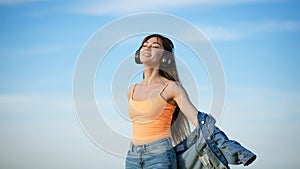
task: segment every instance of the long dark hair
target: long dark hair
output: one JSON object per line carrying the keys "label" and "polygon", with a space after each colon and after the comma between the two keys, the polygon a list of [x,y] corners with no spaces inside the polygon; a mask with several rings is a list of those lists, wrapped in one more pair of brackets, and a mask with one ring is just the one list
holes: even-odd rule
{"label": "long dark hair", "polygon": [[[146,37],[145,37],[142,43],[143,44],[151,38],[154,37],[159,38],[162,42],[163,47],[166,52],[163,53],[166,54],[171,54],[171,59],[170,64],[166,65],[160,64],[159,69],[159,74],[163,77],[169,80],[177,82],[179,86],[180,85],[180,81],[178,75],[174,54],[174,46],[171,40],[159,34],[152,34]],[[188,120],[184,114],[183,114],[178,106],[176,106],[176,108],[173,114],[171,126],[171,131],[172,139],[175,145],[182,141],[183,140],[189,135],[191,131],[190,124]]]}

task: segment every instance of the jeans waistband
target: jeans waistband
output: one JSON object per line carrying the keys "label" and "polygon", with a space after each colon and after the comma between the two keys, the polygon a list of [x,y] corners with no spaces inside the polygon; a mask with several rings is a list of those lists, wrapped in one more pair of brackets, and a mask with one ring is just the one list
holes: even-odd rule
{"label": "jeans waistband", "polygon": [[148,152],[154,150],[160,149],[164,149],[168,150],[173,148],[173,147],[172,143],[171,138],[165,138],[163,139],[146,144],[138,145],[136,145],[132,143],[130,145],[130,150],[133,152]]}

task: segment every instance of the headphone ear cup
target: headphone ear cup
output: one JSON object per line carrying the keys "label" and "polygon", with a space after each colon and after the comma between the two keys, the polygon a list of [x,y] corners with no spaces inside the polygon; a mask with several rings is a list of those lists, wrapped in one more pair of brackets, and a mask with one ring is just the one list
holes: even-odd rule
{"label": "headphone ear cup", "polygon": [[161,65],[166,66],[168,66],[172,64],[172,58],[173,54],[169,52],[167,52],[162,56],[161,61]]}
{"label": "headphone ear cup", "polygon": [[135,60],[136,64],[142,64],[141,60],[140,59],[140,50],[137,50],[135,53]]}

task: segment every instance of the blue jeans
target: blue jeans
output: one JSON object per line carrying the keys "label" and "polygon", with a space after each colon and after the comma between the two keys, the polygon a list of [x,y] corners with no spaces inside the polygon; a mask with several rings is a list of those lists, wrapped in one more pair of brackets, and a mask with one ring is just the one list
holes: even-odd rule
{"label": "blue jeans", "polygon": [[139,145],[135,145],[131,143],[129,148],[125,162],[125,165],[126,169],[177,169],[176,155],[172,145],[171,139],[170,138],[166,138],[147,144]]}

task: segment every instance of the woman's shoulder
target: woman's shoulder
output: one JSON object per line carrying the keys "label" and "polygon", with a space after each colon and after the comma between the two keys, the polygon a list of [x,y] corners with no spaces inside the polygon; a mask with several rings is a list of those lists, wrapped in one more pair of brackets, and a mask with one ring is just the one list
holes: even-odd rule
{"label": "woman's shoulder", "polygon": [[138,84],[133,84],[130,86],[129,87],[127,91],[127,93],[128,99],[129,99],[131,95],[133,90],[134,90],[134,87]]}
{"label": "woman's shoulder", "polygon": [[132,89],[135,85],[138,85],[135,83],[133,84],[131,84],[128,88],[128,90]]}
{"label": "woman's shoulder", "polygon": [[171,96],[177,95],[176,94],[176,93],[181,91],[182,88],[180,83],[176,81],[169,80],[167,81],[166,82],[163,88],[163,89],[165,92],[166,93]]}
{"label": "woman's shoulder", "polygon": [[179,82],[175,81],[170,81],[165,90],[172,95],[176,95],[187,94],[185,89],[183,85]]}
{"label": "woman's shoulder", "polygon": [[171,80],[167,80],[165,84],[166,88],[173,89],[177,89],[181,87],[181,84],[179,82]]}

